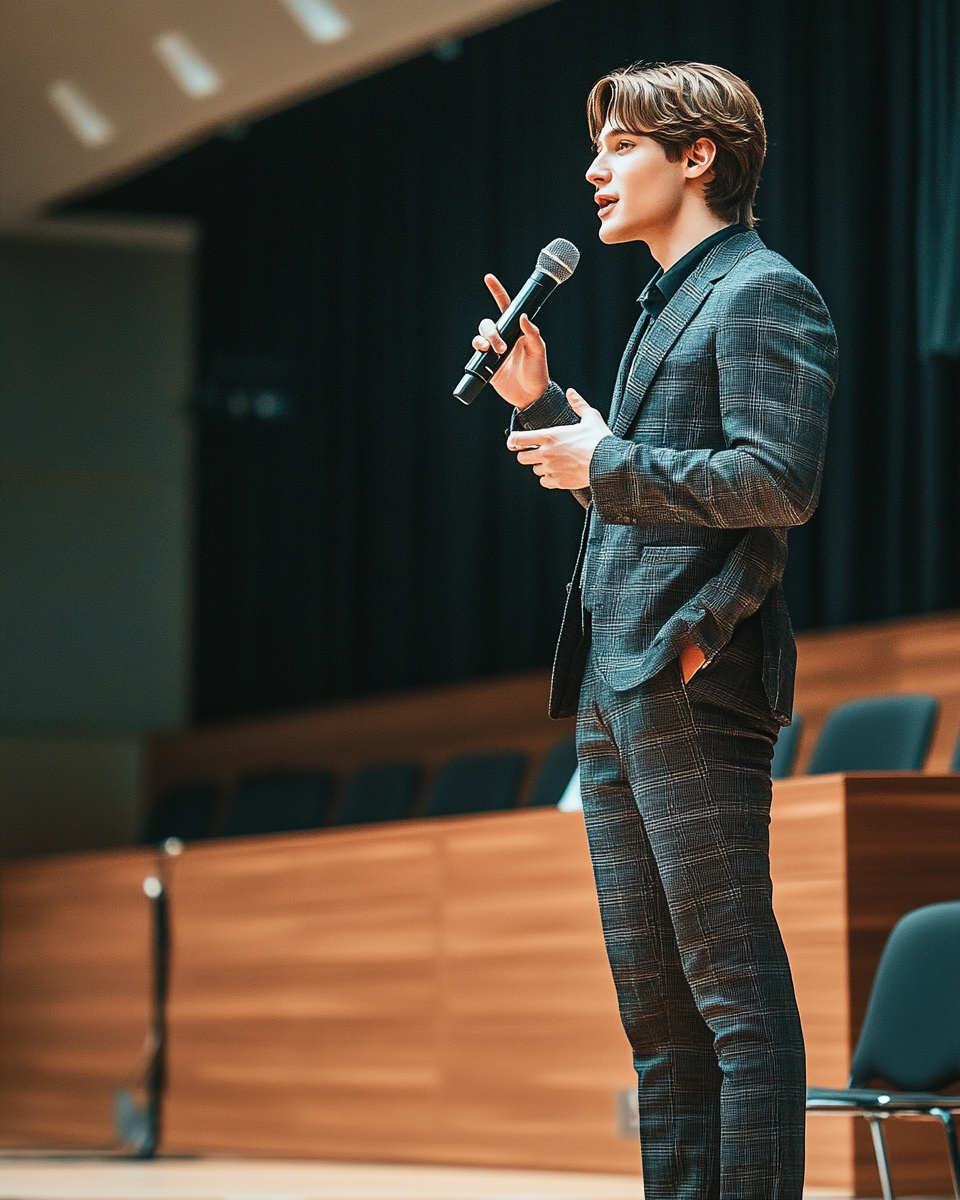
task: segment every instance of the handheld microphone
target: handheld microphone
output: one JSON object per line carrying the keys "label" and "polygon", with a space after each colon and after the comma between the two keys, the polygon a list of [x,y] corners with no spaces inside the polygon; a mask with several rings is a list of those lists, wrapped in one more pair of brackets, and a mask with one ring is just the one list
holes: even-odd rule
{"label": "handheld microphone", "polygon": [[534,272],[497,322],[497,328],[507,347],[505,354],[498,354],[491,349],[476,352],[465,366],[465,373],[452,394],[464,404],[470,404],[489,381],[521,336],[520,317],[524,313],[532,320],[543,304],[559,284],[569,279],[579,262],[580,254],[574,244],[558,237],[540,252]]}

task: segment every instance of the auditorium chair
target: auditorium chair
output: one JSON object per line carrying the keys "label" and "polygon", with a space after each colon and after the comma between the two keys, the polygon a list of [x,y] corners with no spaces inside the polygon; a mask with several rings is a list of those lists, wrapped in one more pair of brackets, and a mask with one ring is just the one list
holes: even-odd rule
{"label": "auditorium chair", "polygon": [[878,964],[861,1033],[853,1057],[849,1081],[845,1089],[811,1088],[807,1090],[807,1112],[825,1114],[849,1113],[864,1116],[870,1123],[884,1200],[894,1200],[882,1124],[882,1120],[898,1117],[929,1117],[940,1121],[945,1133],[955,1195],[960,1200],[960,1156],[953,1114],[960,1112],[960,1095],[941,1095],[939,1090],[960,1080],[960,901],[929,905],[906,914],[892,930]]}
{"label": "auditorium chair", "polygon": [[358,770],[346,782],[335,823],[340,826],[399,820],[408,817],[420,786],[422,771],[420,764],[408,762],[372,765]]}
{"label": "auditorium chair", "polygon": [[491,755],[467,756],[451,760],[441,767],[428,793],[423,815],[428,817],[456,815],[503,810],[515,807],[526,758],[520,753],[501,753]]}
{"label": "auditorium chair", "polygon": [[951,772],[960,772],[960,736],[958,736],[949,768]]}
{"label": "auditorium chair", "polygon": [[537,776],[529,801],[530,807],[556,806],[563,795],[577,766],[575,738],[571,737],[559,742],[548,752]]}
{"label": "auditorium chair", "polygon": [[231,798],[223,824],[219,832],[221,836],[255,835],[312,829],[324,824],[333,790],[331,775],[326,772],[275,771],[247,776],[239,781]]}
{"label": "auditorium chair", "polygon": [[192,781],[167,787],[158,794],[143,840],[146,843],[159,843],[173,836],[184,841],[201,839],[210,835],[211,825],[221,801],[221,785],[212,781]]}
{"label": "auditorium chair", "polygon": [[771,775],[773,779],[781,779],[789,777],[792,772],[796,758],[803,725],[803,720],[801,714],[794,712],[792,719],[792,724],[780,729],[776,744],[771,766]]}
{"label": "auditorium chair", "polygon": [[921,770],[932,736],[939,706],[934,696],[922,694],[898,694],[859,699],[841,705],[830,712],[819,735],[808,770],[811,775],[839,772]]}

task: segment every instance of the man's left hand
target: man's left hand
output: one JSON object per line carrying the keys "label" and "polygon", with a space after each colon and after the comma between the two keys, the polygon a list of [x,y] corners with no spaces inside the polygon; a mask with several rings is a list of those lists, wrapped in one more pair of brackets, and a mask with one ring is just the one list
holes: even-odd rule
{"label": "man's left hand", "polygon": [[531,466],[545,488],[574,490],[590,487],[590,463],[596,447],[603,438],[611,436],[611,432],[600,412],[592,407],[573,389],[568,389],[566,396],[571,407],[580,419],[578,424],[511,433],[507,442],[508,449],[519,452],[516,457],[519,463]]}

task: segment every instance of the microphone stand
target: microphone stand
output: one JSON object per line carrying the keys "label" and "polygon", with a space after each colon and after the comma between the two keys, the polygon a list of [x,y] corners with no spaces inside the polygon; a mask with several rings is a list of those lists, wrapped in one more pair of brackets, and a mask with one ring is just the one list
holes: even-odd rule
{"label": "microphone stand", "polygon": [[138,1107],[129,1089],[122,1089],[116,1094],[115,1123],[119,1137],[132,1147],[134,1159],[149,1159],[156,1156],[161,1130],[162,1103],[166,1080],[166,1062],[167,1006],[170,958],[170,926],[168,892],[171,859],[183,853],[183,842],[172,836],[157,847],[156,874],[148,875],[143,882],[143,889],[151,905],[151,925],[152,1003],[151,1026],[145,1042],[149,1056],[143,1079],[145,1102],[144,1108]]}

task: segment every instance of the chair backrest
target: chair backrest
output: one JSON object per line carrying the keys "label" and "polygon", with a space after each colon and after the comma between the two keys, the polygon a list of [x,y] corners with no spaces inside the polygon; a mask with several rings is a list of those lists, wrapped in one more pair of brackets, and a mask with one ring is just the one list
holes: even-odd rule
{"label": "chair backrest", "polygon": [[960,735],[958,735],[949,769],[953,772],[960,772]]}
{"label": "chair backrest", "polygon": [[311,829],[324,824],[332,789],[332,778],[327,772],[307,772],[278,771],[247,776],[239,781],[234,791],[220,832],[222,836],[253,835]]}
{"label": "chair backrest", "polygon": [[782,779],[790,776],[796,759],[803,722],[801,714],[794,712],[791,725],[781,728],[777,740],[771,766],[771,775],[773,779]]}
{"label": "chair backrest", "polygon": [[536,779],[529,801],[530,807],[549,806],[556,806],[563,795],[577,766],[577,760],[575,739],[571,737],[557,743],[546,756]]}
{"label": "chair backrest", "polygon": [[337,826],[397,820],[408,817],[420,785],[423,770],[418,763],[407,762],[373,765],[356,771],[348,780],[345,786],[336,820]]}
{"label": "chair backrest", "polygon": [[862,1031],[852,1061],[850,1087],[863,1087],[876,1078],[896,1088],[909,1091],[936,1091],[960,1079],[960,900],[927,906],[910,912],[899,921],[890,934],[876,971]]}
{"label": "chair backrest", "polygon": [[170,786],[158,794],[143,840],[147,843],[159,843],[170,837],[175,837],[185,841],[201,839],[210,835],[211,825],[221,800],[220,785],[212,781],[194,781]]}
{"label": "chair backrest", "polygon": [[429,791],[424,810],[424,816],[442,816],[494,811],[510,808],[515,805],[526,757],[518,753],[503,753],[494,755],[466,756],[452,760],[441,767]]}
{"label": "chair backrest", "polygon": [[838,706],[828,716],[818,738],[808,770],[809,774],[860,771],[917,770],[922,768],[932,735],[939,706],[934,696],[919,694],[900,694],[860,699]]}

